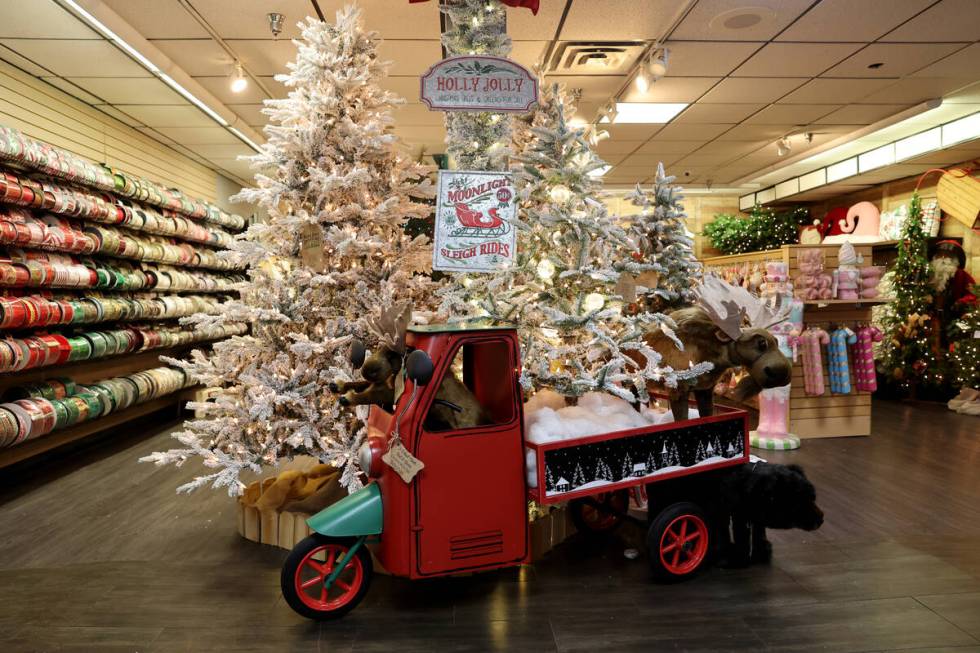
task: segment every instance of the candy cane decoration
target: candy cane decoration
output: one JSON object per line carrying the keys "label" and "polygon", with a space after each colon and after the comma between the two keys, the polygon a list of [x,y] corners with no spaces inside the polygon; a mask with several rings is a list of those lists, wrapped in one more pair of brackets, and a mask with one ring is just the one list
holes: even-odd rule
{"label": "candy cane decoration", "polygon": [[819,396],[824,394],[824,382],[821,352],[821,344],[829,344],[829,336],[826,331],[818,327],[810,327],[804,331],[798,339],[802,349],[805,392],[809,395]]}
{"label": "candy cane decoration", "polygon": [[877,388],[877,384],[873,354],[873,342],[881,342],[883,335],[880,330],[872,326],[865,326],[857,330],[857,343],[852,350],[855,373],[855,386],[858,391],[874,392]]}
{"label": "candy cane decoration", "polygon": [[830,345],[828,349],[828,364],[830,387],[832,394],[850,394],[851,388],[847,352],[847,345],[857,343],[857,337],[853,331],[846,327],[840,327],[834,331],[830,337]]}

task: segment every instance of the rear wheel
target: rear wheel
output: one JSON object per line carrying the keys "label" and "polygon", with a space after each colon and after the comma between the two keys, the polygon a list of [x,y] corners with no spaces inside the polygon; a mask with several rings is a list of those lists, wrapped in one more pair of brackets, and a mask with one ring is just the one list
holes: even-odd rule
{"label": "rear wheel", "polygon": [[587,534],[603,534],[610,533],[620,526],[624,519],[629,506],[629,494],[627,490],[620,490],[615,492],[601,493],[589,498],[572,500],[569,504],[570,516],[578,531]]}
{"label": "rear wheel", "polygon": [[352,538],[332,538],[315,534],[299,542],[289,554],[281,572],[281,586],[284,598],[291,608],[302,616],[316,620],[326,620],[339,618],[354,608],[363,598],[367,591],[373,572],[373,563],[368,549],[362,544],[346,563],[338,576],[327,587],[326,580],[346,556],[356,541]]}
{"label": "rear wheel", "polygon": [[689,502],[679,502],[668,506],[655,518],[650,527],[647,540],[651,569],[655,577],[662,581],[673,582],[687,579],[695,575],[703,566],[708,556],[710,540],[710,533],[704,513],[696,504]]}

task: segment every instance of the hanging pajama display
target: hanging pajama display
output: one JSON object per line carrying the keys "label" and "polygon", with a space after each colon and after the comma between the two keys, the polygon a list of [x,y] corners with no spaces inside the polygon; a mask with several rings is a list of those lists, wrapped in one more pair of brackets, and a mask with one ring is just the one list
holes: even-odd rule
{"label": "hanging pajama display", "polygon": [[873,392],[877,390],[877,384],[873,352],[873,342],[881,342],[883,335],[880,330],[872,326],[863,326],[857,330],[857,341],[852,350],[853,363],[855,376],[855,386],[858,391]]}
{"label": "hanging pajama display", "polygon": [[821,353],[821,344],[829,344],[829,336],[826,331],[818,327],[809,327],[795,339],[801,350],[803,358],[804,386],[807,395],[819,396],[824,394],[824,383]]}
{"label": "hanging pajama display", "polygon": [[857,343],[857,336],[852,330],[846,327],[841,327],[833,331],[828,349],[828,366],[830,389],[833,394],[849,394],[851,390],[850,375],[847,352],[848,345]]}

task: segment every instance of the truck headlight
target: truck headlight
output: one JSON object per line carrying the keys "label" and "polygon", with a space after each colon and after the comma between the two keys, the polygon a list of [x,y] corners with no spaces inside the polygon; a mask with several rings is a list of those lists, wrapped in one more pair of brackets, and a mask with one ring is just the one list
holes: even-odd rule
{"label": "truck headlight", "polygon": [[382,466],[382,461],[381,457],[384,452],[384,444],[381,438],[370,437],[362,444],[357,453],[358,463],[362,471],[370,478],[376,478],[381,476]]}

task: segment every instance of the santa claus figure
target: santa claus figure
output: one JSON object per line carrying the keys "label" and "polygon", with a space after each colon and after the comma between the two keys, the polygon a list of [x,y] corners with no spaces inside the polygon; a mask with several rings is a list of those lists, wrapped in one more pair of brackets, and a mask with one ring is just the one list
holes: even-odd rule
{"label": "santa claus figure", "polygon": [[945,349],[945,328],[952,320],[956,319],[970,306],[978,300],[970,291],[975,282],[973,278],[964,268],[966,260],[965,252],[960,243],[952,240],[943,240],[934,244],[930,264],[930,275],[929,282],[934,291],[934,299],[935,315],[940,327],[934,330],[940,340],[939,345]]}

